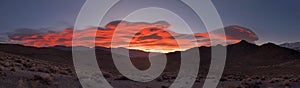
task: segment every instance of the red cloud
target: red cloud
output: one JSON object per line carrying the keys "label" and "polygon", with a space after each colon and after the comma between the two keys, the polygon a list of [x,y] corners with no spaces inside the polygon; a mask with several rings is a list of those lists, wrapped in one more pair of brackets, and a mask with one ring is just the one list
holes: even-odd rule
{"label": "red cloud", "polygon": [[[27,46],[46,47],[59,45],[70,46],[80,46],[93,47],[89,44],[95,43],[96,46],[100,46],[110,48],[125,47],[123,48],[136,49],[145,51],[160,52],[168,52],[180,50],[184,50],[195,47],[202,46],[210,46],[210,41],[216,41],[227,39],[232,43],[235,43],[243,39],[250,41],[256,41],[258,38],[253,32],[248,29],[242,27],[236,26],[225,27],[225,33],[227,34],[226,38],[220,38],[210,39],[209,35],[208,33],[188,34],[180,34],[173,32],[167,29],[171,26],[169,23],[163,21],[154,23],[149,23],[135,22],[137,23],[122,21],[115,21],[106,25],[105,28],[91,28],[83,30],[78,30],[74,31],[73,29],[66,29],[60,32],[53,32],[36,34],[26,35],[15,35],[9,36],[10,42],[20,42]],[[77,43],[72,44],[72,38],[75,31]],[[218,35],[216,31],[212,31],[211,34]],[[91,35],[96,33],[96,37]],[[92,41],[94,37],[96,41]]]}

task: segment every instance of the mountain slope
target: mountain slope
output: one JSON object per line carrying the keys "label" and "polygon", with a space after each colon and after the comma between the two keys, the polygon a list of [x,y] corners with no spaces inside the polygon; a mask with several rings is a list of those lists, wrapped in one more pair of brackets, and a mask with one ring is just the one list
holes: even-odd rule
{"label": "mountain slope", "polygon": [[[272,43],[267,43],[263,45],[259,46],[248,42],[243,40],[241,42],[227,46],[227,56],[225,70],[225,74],[243,73],[246,74],[253,74],[268,73],[269,70],[265,69],[257,69],[265,66],[270,67],[267,69],[273,69],[273,71],[279,71],[278,75],[279,74],[285,72],[283,71],[288,69],[276,69],[275,65],[279,65],[285,63],[291,62],[295,62],[295,61],[299,62],[300,58],[300,53],[294,50],[282,47],[279,46]],[[199,49],[200,53],[201,60],[201,64],[200,71],[207,70],[208,69],[210,65],[211,56],[211,47],[200,47],[198,48],[192,48],[195,49]],[[178,57],[180,57],[180,52],[173,52],[175,53],[170,53],[166,55],[170,58],[168,60],[175,62],[178,62]],[[299,73],[294,69],[295,71],[290,72],[291,74],[295,73]],[[258,70],[263,70],[260,72],[255,72]],[[290,64],[283,64],[287,66]],[[176,59],[173,61],[174,57]],[[280,73],[280,70],[284,70],[282,71]],[[203,72],[206,73],[205,71]]]}
{"label": "mountain slope", "polygon": [[300,52],[300,42],[296,42],[292,43],[285,43],[280,45],[280,46],[292,49],[296,50]]}
{"label": "mountain slope", "polygon": [[80,84],[79,83],[79,82],[75,80],[77,79],[71,66],[61,65],[57,65],[51,62],[41,60],[33,59],[28,58],[23,56],[12,54],[1,52],[0,53],[0,79],[1,77],[0,83],[0,87],[3,88],[53,88],[58,86],[63,87],[65,87],[70,88],[68,87],[77,88],[81,88]]}

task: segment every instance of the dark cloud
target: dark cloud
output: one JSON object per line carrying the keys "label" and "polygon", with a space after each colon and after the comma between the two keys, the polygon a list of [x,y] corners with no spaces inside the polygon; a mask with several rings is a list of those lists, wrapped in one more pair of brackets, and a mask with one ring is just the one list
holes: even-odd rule
{"label": "dark cloud", "polygon": [[164,38],[160,36],[159,36],[156,34],[151,34],[153,35],[146,36],[142,36],[137,39],[142,40],[153,39],[157,39],[160,40]]}
{"label": "dark cloud", "polygon": [[18,29],[17,29],[12,32],[8,32],[6,33],[10,36],[26,36],[31,35],[42,34],[46,34],[50,32],[55,32],[46,28],[35,29],[27,28],[20,28]]}
{"label": "dark cloud", "polygon": [[72,39],[67,39],[61,38],[55,41],[59,42],[63,42],[68,41],[72,41]]}
{"label": "dark cloud", "polygon": [[107,39],[104,37],[98,36],[96,37],[83,37],[78,40],[98,40]]}

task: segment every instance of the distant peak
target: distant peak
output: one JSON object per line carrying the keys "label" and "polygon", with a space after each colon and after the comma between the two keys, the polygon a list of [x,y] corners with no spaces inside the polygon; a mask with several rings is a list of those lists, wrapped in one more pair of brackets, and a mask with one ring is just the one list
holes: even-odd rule
{"label": "distant peak", "polygon": [[268,42],[262,45],[263,46],[279,46],[271,42]]}
{"label": "distant peak", "polygon": [[216,45],[211,47],[222,47],[224,46],[220,44],[218,44]]}
{"label": "distant peak", "polygon": [[252,43],[251,43],[245,40],[242,40],[236,44],[254,44]]}
{"label": "distant peak", "polygon": [[238,43],[250,43],[245,40],[242,40]]}
{"label": "distant peak", "polygon": [[256,44],[252,43],[249,42],[245,40],[241,40],[241,41],[235,44],[231,44],[234,46],[258,46]]}

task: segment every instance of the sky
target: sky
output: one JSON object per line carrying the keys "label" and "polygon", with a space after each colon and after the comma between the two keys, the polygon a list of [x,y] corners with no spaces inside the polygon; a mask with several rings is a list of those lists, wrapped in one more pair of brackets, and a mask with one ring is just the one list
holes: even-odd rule
{"label": "sky", "polygon": [[[255,32],[260,39],[256,43],[261,44],[267,42],[273,42],[278,44],[286,42],[291,42],[300,41],[299,37],[300,31],[299,32],[300,26],[300,0],[212,0],[219,13],[225,26],[233,25],[237,25],[248,28]],[[59,31],[73,26],[75,22],[77,16],[85,0],[0,0],[0,9],[1,13],[0,18],[0,34],[5,34],[8,32],[17,32],[14,30],[18,30],[26,28],[28,29],[49,30]],[[174,2],[174,4],[154,3],[156,5],[165,7],[176,12],[184,19],[190,20],[194,20],[194,15],[191,10],[185,10],[189,8]],[[111,11],[109,16],[105,17],[106,23],[116,20],[122,16],[118,15],[125,12],[130,13],[131,10],[130,7],[139,7],[139,4],[132,5],[120,4],[120,7],[126,7],[128,8],[118,9],[116,5],[115,11]],[[199,22],[199,25],[193,24],[192,30],[199,33],[205,31],[203,24],[199,20],[191,21],[192,22]],[[149,16],[155,18],[156,14],[150,14],[142,17],[150,18]],[[170,2],[173,0],[165,0],[165,2]],[[169,15],[161,16],[162,17],[169,17]],[[130,20],[136,21],[138,20],[132,19],[128,19]],[[185,31],[176,30],[179,32],[183,32]],[[122,1],[126,3],[126,0]]]}

